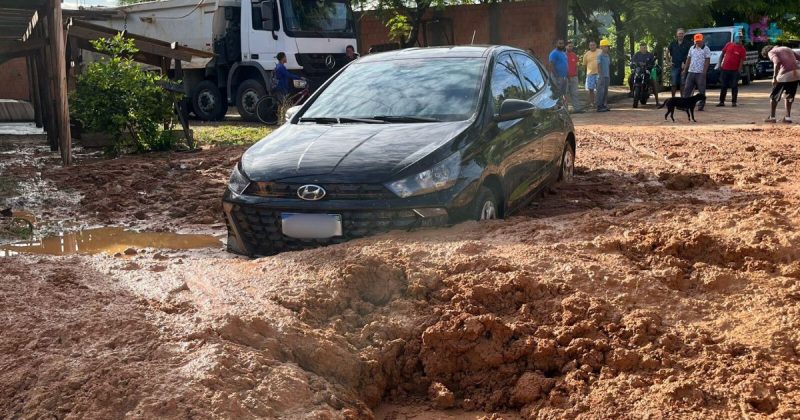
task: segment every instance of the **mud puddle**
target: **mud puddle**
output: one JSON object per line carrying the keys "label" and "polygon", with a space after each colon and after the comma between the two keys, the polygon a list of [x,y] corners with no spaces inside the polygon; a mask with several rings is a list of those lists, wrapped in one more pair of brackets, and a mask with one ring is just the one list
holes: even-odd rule
{"label": "mud puddle", "polygon": [[11,256],[23,253],[27,254],[56,255],[95,254],[102,253],[113,254],[122,253],[131,248],[150,248],[179,250],[222,247],[222,243],[219,239],[211,235],[189,234],[181,234],[162,232],[138,232],[112,227],[106,227],[72,232],[66,232],[37,241],[30,241],[7,245],[0,247],[0,257]]}

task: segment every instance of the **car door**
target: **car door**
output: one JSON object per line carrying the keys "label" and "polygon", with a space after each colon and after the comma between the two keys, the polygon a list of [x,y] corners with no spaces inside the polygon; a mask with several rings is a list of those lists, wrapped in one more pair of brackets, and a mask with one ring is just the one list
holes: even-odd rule
{"label": "car door", "polygon": [[[531,184],[543,170],[543,163],[540,157],[540,124],[539,117],[535,111],[525,117],[508,121],[493,122],[493,147],[496,148],[499,166],[503,179],[506,203],[509,209],[513,209],[524,202],[527,194],[535,186]],[[493,67],[490,84],[493,112],[498,116],[502,102],[507,99],[529,100],[531,93],[525,87],[520,76],[520,72],[510,53],[499,55]]]}
{"label": "car door", "polygon": [[541,182],[551,173],[555,165],[559,163],[563,149],[566,136],[565,132],[566,128],[567,112],[561,96],[557,94],[552,83],[544,74],[541,65],[528,55],[521,53],[516,53],[514,57],[527,88],[536,92],[529,100],[536,105],[539,122],[539,133],[541,137],[537,140],[540,146],[540,153],[537,158],[542,161],[541,165],[543,170],[539,175],[544,178],[535,182]]}
{"label": "car door", "polygon": [[[281,26],[278,9],[278,2],[274,0],[263,1],[259,0],[250,0],[243,2],[242,19],[241,25],[244,36],[242,40],[242,46],[243,62],[257,62],[264,68],[270,70],[274,68],[276,55],[279,50],[279,42],[283,41],[277,35]],[[262,15],[268,8],[262,7],[267,4],[272,4],[271,20],[274,31],[264,29],[265,16]],[[292,54],[287,57],[290,61],[289,68],[293,67],[291,61],[295,60]],[[249,3],[250,7],[245,6]]]}

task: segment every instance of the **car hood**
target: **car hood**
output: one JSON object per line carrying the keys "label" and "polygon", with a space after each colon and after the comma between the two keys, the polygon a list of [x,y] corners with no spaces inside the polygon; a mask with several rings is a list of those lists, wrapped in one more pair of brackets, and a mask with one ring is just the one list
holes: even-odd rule
{"label": "car hood", "polygon": [[331,125],[309,124],[287,124],[248,149],[242,157],[242,167],[246,175],[253,181],[276,181],[289,178],[312,178],[306,181],[321,182],[337,182],[380,183],[388,181],[399,172],[450,142],[470,125],[470,121],[458,122],[401,124],[349,124]]}

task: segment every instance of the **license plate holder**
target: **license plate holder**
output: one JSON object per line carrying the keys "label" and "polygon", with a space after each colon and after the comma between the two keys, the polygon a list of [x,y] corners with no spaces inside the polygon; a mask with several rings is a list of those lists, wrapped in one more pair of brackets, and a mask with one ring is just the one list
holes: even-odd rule
{"label": "license plate holder", "polygon": [[338,236],[342,236],[342,216],[339,214],[321,214],[299,213],[281,213],[281,225],[282,233],[286,236],[298,239],[326,239]]}

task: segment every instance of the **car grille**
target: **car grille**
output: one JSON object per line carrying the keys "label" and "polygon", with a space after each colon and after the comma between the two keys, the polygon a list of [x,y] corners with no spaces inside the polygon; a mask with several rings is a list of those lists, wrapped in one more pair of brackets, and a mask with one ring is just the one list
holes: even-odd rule
{"label": "car grille", "polygon": [[[329,184],[320,186],[327,192],[323,199],[336,200],[390,199],[398,197],[382,185],[370,184]],[[299,183],[262,182],[252,182],[243,194],[247,195],[271,198],[298,198],[297,190],[307,183]]]}
{"label": "car grille", "polygon": [[236,224],[242,240],[251,253],[257,255],[270,255],[283,251],[298,250],[339,243],[353,239],[395,230],[408,230],[419,226],[421,219],[414,211],[408,210],[335,211],[329,211],[303,212],[310,213],[333,213],[342,215],[342,230],[343,236],[324,239],[299,239],[288,237],[282,234],[281,223],[281,211],[250,206],[234,205],[231,210],[231,216]]}

